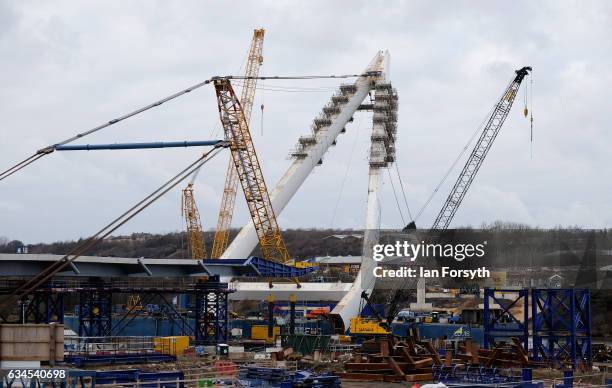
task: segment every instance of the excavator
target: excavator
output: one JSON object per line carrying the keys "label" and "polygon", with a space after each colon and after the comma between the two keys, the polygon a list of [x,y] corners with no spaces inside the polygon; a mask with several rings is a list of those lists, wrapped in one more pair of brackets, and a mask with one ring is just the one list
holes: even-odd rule
{"label": "excavator", "polygon": [[[515,71],[515,76],[507,86],[488,119],[467,161],[429,231],[435,231],[444,230],[448,228],[476,175],[483,163],[492,145],[503,125],[510,111],[523,79],[532,71],[531,67],[527,66]],[[405,285],[393,290],[387,307],[387,313],[385,319],[376,313],[375,321],[370,318],[366,318],[359,316],[350,319],[351,334],[358,336],[375,332],[380,335],[390,334],[390,326],[400,309],[400,303],[408,297],[411,292]],[[405,227],[404,231],[415,230],[417,225],[413,221]],[[364,291],[361,296],[367,305],[371,305],[369,296]],[[527,115],[527,108],[525,107],[525,118]]]}

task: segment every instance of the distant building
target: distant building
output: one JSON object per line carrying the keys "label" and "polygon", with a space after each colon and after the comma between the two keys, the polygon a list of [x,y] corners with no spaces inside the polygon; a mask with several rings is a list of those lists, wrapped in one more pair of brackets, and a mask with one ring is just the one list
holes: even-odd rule
{"label": "distant building", "polygon": [[359,271],[362,259],[362,256],[326,256],[322,257],[316,257],[314,261],[318,263],[322,266],[325,266],[329,268],[336,268],[343,272],[351,274],[357,274]]}
{"label": "distant building", "polygon": [[131,235],[113,236],[108,237],[107,240],[117,242],[124,242],[145,241],[153,237],[153,234],[147,233],[132,233]]}

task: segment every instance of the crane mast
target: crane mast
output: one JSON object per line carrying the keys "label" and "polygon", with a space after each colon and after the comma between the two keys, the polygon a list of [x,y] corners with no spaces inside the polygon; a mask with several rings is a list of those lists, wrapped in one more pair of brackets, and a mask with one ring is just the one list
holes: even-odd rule
{"label": "crane mast", "polygon": [[[501,98],[496,105],[492,114],[489,118],[471,154],[434,223],[431,230],[442,230],[447,229],[464,197],[467,192],[495,139],[505,120],[508,115],[519,89],[521,83],[524,77],[528,75],[532,68],[528,66],[515,71],[515,77],[506,88]],[[399,287],[392,293],[388,303],[387,323],[391,322],[399,311],[400,303],[407,298],[411,291],[406,283]]]}
{"label": "crane mast", "polygon": [[229,79],[223,78],[216,78],[214,82],[220,118],[224,131],[226,140],[230,141],[230,147],[232,159],[239,180],[241,184],[252,220],[256,231],[263,256],[267,259],[282,263],[288,262],[290,257],[280,231],[254,146],[243,109],[235,94]]}
{"label": "crane mast", "polygon": [[187,232],[188,248],[190,256],[193,259],[201,260],[206,258],[206,252],[199,212],[194,198],[193,187],[193,183],[189,183],[185,189],[183,189],[182,209],[187,225]]}
{"label": "crane mast", "polygon": [[[217,224],[211,255],[212,258],[219,258],[228,246],[230,229],[235,203],[237,189],[239,180],[233,160],[230,158],[228,165],[224,189],[219,212]],[[241,93],[240,104],[244,113],[245,122],[249,124],[253,103],[259,70],[263,62],[262,50],[263,52],[264,29],[255,29],[249,52],[245,74],[246,78]]]}
{"label": "crane mast", "polygon": [[492,114],[489,118],[475,146],[441,210],[433,223],[432,230],[447,229],[476,175],[510,111],[522,81],[532,68],[527,66],[515,71],[515,77],[507,87],[501,98],[496,105]]}

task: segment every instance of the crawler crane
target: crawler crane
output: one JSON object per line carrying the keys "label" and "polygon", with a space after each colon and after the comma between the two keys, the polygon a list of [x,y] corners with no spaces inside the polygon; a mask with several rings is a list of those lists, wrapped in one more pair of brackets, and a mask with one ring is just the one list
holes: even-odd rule
{"label": "crawler crane", "polygon": [[[229,232],[234,209],[238,179],[233,162],[230,158],[226,175],[226,179],[211,254],[211,258],[219,258],[227,246],[229,239]],[[203,259],[207,257],[200,217],[194,196],[193,179],[183,191],[182,210],[187,226],[187,234],[189,257],[195,259]],[[245,74],[245,78],[240,101],[247,123],[250,118],[255,92],[259,70],[263,61],[262,53],[263,49],[264,29],[255,29],[249,51]]]}
{"label": "crawler crane", "polygon": [[233,162],[245,196],[251,218],[256,231],[263,257],[281,263],[285,263],[290,260],[290,255],[282,238],[267,188],[242,106],[238,100],[229,79],[220,77],[213,80],[216,93],[220,118],[225,134],[226,140],[230,141],[230,148]]}
{"label": "crawler crane", "polygon": [[[491,115],[486,122],[482,132],[449,195],[431,227],[431,231],[447,229],[460,205],[505,121],[510,111],[523,79],[528,75],[532,68],[527,66],[515,71],[515,75],[504,91],[500,99],[496,104]],[[406,298],[410,292],[404,284],[393,291],[388,305],[386,321],[379,319],[380,330],[386,330],[399,311],[400,302]],[[358,321],[364,318],[354,316],[351,320],[351,327],[355,326],[352,320]],[[368,304],[367,293],[361,296]],[[416,229],[413,223],[408,229]]]}

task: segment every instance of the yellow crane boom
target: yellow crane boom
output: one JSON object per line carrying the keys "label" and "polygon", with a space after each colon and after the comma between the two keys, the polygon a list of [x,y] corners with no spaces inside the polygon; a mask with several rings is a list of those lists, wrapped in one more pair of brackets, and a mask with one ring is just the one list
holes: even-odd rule
{"label": "yellow crane boom", "polygon": [[[228,246],[231,223],[233,215],[238,184],[238,176],[232,159],[230,158],[228,165],[225,184],[219,212],[218,219],[211,255],[212,258],[219,258]],[[263,61],[262,50],[263,52],[264,29],[255,29],[248,56],[245,74],[246,78],[241,93],[240,103],[246,123],[249,124],[253,103],[259,70]]]}
{"label": "yellow crane boom", "polygon": [[198,209],[194,198],[193,187],[193,183],[189,183],[184,190],[183,188],[182,211],[187,224],[187,236],[189,257],[198,260],[205,259],[207,255],[205,246],[203,233]]}
{"label": "yellow crane boom", "polygon": [[[238,184],[238,177],[232,160],[230,159],[227,171],[225,184],[211,256],[218,259],[227,247],[229,239],[229,233]],[[187,236],[189,257],[196,259],[204,259],[207,255],[199,213],[194,196],[193,179],[183,191],[182,202],[182,210],[187,226]],[[263,60],[262,54],[264,33],[264,29],[255,29],[249,51],[245,77],[257,77]],[[257,78],[246,78],[241,95],[241,103],[247,122],[250,118],[256,86]]]}
{"label": "yellow crane boom", "polygon": [[230,141],[230,147],[232,160],[242,187],[249,210],[259,241],[264,258],[282,263],[289,261],[290,257],[280,231],[254,146],[244,112],[241,105],[236,96],[229,79],[223,78],[216,78],[214,82],[220,118],[224,131],[226,140]]}

